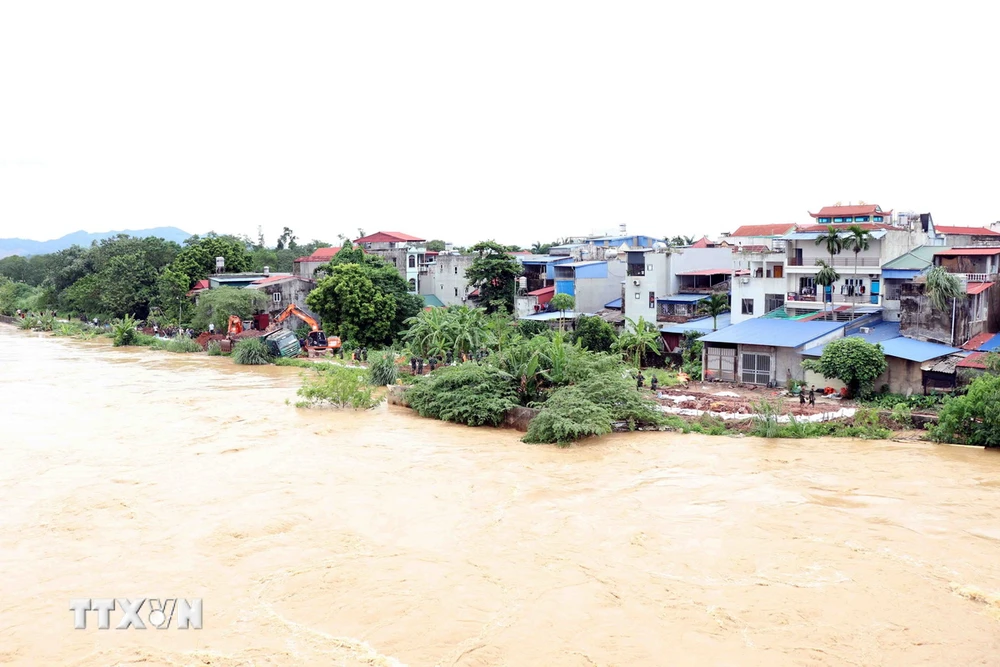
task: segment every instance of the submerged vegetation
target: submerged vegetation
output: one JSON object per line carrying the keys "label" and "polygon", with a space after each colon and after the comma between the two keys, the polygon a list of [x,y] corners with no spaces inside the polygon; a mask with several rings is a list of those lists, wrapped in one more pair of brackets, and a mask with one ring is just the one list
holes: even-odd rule
{"label": "submerged vegetation", "polygon": [[271,354],[266,344],[260,338],[249,338],[238,341],[234,347],[231,356],[233,363],[240,365],[264,365],[269,364],[272,360]]}
{"label": "submerged vegetation", "polygon": [[327,405],[338,408],[370,409],[381,403],[381,398],[375,398],[375,388],[368,383],[366,373],[361,369],[342,366],[335,364],[315,365],[315,372],[303,375],[303,383],[297,393],[303,400],[296,403],[296,407],[305,408]]}

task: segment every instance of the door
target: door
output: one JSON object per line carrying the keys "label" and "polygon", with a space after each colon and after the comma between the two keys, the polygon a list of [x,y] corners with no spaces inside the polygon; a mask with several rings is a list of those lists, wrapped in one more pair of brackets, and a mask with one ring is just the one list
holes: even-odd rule
{"label": "door", "polygon": [[770,355],[765,354],[747,353],[742,354],[742,382],[752,384],[767,384],[771,379],[771,362]]}
{"label": "door", "polygon": [[880,286],[880,279],[872,279],[871,281],[870,304],[879,304]]}
{"label": "door", "polygon": [[794,265],[799,266],[803,266],[803,252],[802,248],[795,248],[795,260]]}
{"label": "door", "polygon": [[773,267],[773,278],[783,278],[783,265],[777,265]]}

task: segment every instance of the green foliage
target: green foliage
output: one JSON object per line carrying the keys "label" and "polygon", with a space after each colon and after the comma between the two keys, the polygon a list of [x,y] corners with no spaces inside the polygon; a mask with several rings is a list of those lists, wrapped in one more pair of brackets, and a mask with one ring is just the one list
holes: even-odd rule
{"label": "green foliage", "polygon": [[814,279],[816,284],[824,287],[828,287],[834,284],[840,277],[839,273],[832,267],[832,264],[829,265],[822,260],[816,259],[816,265],[821,267]]}
{"label": "green foliage", "polygon": [[822,374],[826,378],[835,378],[841,380],[848,388],[849,396],[869,396],[874,382],[887,368],[885,356],[880,345],[873,345],[858,337],[850,336],[827,343],[819,360],[807,360],[802,362],[802,368]]}
{"label": "green foliage", "polygon": [[[834,255],[839,254],[844,248],[843,238],[838,229],[831,225],[829,225],[826,232],[824,233],[815,240],[815,245],[820,246],[824,246],[831,258],[830,264],[832,267]],[[817,284],[822,284],[817,280]]]}
{"label": "green foliage", "polygon": [[581,316],[577,321],[575,330],[572,337],[574,343],[579,343],[583,348],[595,352],[610,352],[616,340],[616,334],[613,326],[601,318],[594,316]]}
{"label": "green foliage", "polygon": [[435,240],[428,241],[425,246],[428,251],[432,251],[441,252],[445,251],[446,247],[446,242],[442,240],[434,239]]}
{"label": "green foliage", "polygon": [[531,420],[528,430],[522,441],[528,443],[554,443],[565,445],[582,438],[603,435],[611,432],[612,417],[607,409],[590,400],[586,394],[578,387],[564,387],[553,394],[545,403],[535,418]]}
{"label": "green foliage", "polygon": [[406,393],[406,400],[410,407],[423,416],[475,426],[486,425],[499,426],[503,421],[507,410],[517,405],[516,395],[512,385],[512,378],[506,373],[492,366],[473,363],[465,363],[454,366],[446,366],[416,382]]}
{"label": "green foliage", "polygon": [[[340,338],[356,341],[359,346],[378,347],[392,339],[397,313],[397,303],[393,294],[387,294],[377,287],[373,279],[379,279],[377,273],[361,264],[347,263],[331,263],[329,273],[318,281],[316,288],[308,296],[306,302],[324,321],[329,329],[335,327]],[[335,259],[346,252],[342,250]]]}
{"label": "green foliage", "polygon": [[137,321],[130,315],[126,315],[124,318],[113,323],[112,327],[113,337],[113,345],[117,347],[135,345],[137,334]]}
{"label": "green foliage", "polygon": [[480,294],[479,301],[489,313],[497,311],[513,312],[514,292],[517,277],[523,272],[521,265],[508,254],[505,247],[491,240],[474,245],[469,250],[477,255],[465,273],[469,284],[477,286]]}
{"label": "green foliage", "polygon": [[295,403],[300,408],[328,405],[338,408],[349,408],[357,410],[365,410],[373,408],[382,401],[374,396],[374,388],[365,381],[365,373],[360,370],[326,363],[321,369],[317,364],[317,373],[304,375],[304,382],[296,394],[305,400]]}
{"label": "green foliage", "polygon": [[203,351],[201,346],[192,339],[184,337],[185,338],[177,338],[166,340],[155,337],[152,346],[155,349],[176,353],[195,353]]}
{"label": "green foliage", "polygon": [[188,290],[188,277],[184,274],[174,270],[168,266],[161,273],[156,281],[155,295],[153,302],[166,316],[168,320],[179,323],[185,315],[184,311],[187,306],[186,294]]}
{"label": "green foliage", "polygon": [[911,410],[936,412],[946,396],[939,394],[912,394],[908,396],[900,394],[881,393],[883,394],[873,394],[864,398],[859,398],[857,402],[873,407],[890,410],[895,409],[897,405],[904,405]]}
{"label": "green foliage", "polygon": [[575,385],[588,399],[607,411],[613,421],[630,421],[646,425],[656,425],[663,422],[663,414],[658,408],[657,404],[646,395],[637,389],[631,377],[625,377],[620,373],[608,373],[589,377]]}
{"label": "green foliage", "polygon": [[225,270],[230,273],[250,271],[251,259],[246,242],[233,236],[224,235],[222,236],[211,233],[202,238],[196,235],[186,241],[185,246],[177,255],[171,265],[172,271],[185,275],[188,279],[187,289],[197,281],[206,278],[215,271],[217,257],[223,257],[225,262]]}
{"label": "green foliage", "polygon": [[545,322],[534,320],[517,320],[517,328],[519,333],[526,338],[530,338],[534,336],[548,333],[551,330]]}
{"label": "green foliage", "polygon": [[209,342],[206,348],[206,352],[208,356],[222,356],[222,351],[220,341],[214,340]]}
{"label": "green foliage", "polygon": [[712,294],[709,299],[700,306],[699,313],[713,317],[713,331],[717,330],[718,316],[729,311],[730,307],[728,296],[724,294]]}
{"label": "green foliage", "polygon": [[699,381],[702,379],[702,362],[703,344],[700,339],[703,334],[697,331],[687,331],[683,336],[681,343],[682,371],[689,376],[692,380]]}
{"label": "green foliage", "polygon": [[228,320],[231,315],[237,315],[243,320],[250,318],[257,310],[266,307],[268,300],[267,295],[256,289],[243,289],[224,286],[202,292],[195,307],[191,325],[197,330],[207,330],[209,323],[214,323],[217,332],[226,333],[228,325]]}
{"label": "green foliage", "polygon": [[928,298],[933,308],[940,310],[947,309],[953,299],[963,299],[967,296],[958,277],[948,272],[944,267],[937,266],[929,270],[926,275],[925,294]]}
{"label": "green foliage", "polygon": [[938,424],[930,429],[930,436],[934,441],[991,447],[1000,447],[1000,412],[997,408],[1000,403],[1000,375],[985,374],[973,381],[965,395],[946,399],[940,411]]}
{"label": "green foliage", "polygon": [[654,322],[647,322],[641,316],[637,322],[627,318],[628,325],[617,340],[614,346],[614,350],[620,353],[636,367],[640,367],[644,358],[655,357],[661,353],[662,339],[659,331]]}
{"label": "green foliage", "polygon": [[908,429],[912,427],[912,413],[910,407],[905,403],[898,403],[893,407],[892,414],[892,419],[902,428]]}
{"label": "green foliage", "polygon": [[572,310],[575,305],[575,299],[570,294],[560,293],[553,296],[549,303],[549,307],[553,310],[563,312]]}
{"label": "green foliage", "polygon": [[[483,309],[460,306],[451,306],[447,308],[435,308],[423,311],[406,321],[409,328],[403,333],[403,338],[414,353],[422,356],[443,355],[450,351],[457,357],[464,353],[472,353],[484,347],[490,342],[491,322],[487,320]],[[495,332],[498,325],[492,324]],[[494,332],[493,338],[500,335]]]}
{"label": "green foliage", "polygon": [[780,413],[777,405],[767,399],[762,399],[753,405],[754,416],[751,434],[758,437],[767,438],[772,438],[779,437],[779,426],[778,417]]}
{"label": "green foliage", "polygon": [[231,355],[233,362],[240,365],[265,365],[270,363],[272,359],[270,351],[264,341],[259,338],[247,338],[238,341],[233,348]]}
{"label": "green foliage", "polygon": [[399,374],[396,362],[396,353],[392,350],[384,350],[370,353],[368,354],[368,373],[371,384],[378,386],[383,386],[395,384]]}

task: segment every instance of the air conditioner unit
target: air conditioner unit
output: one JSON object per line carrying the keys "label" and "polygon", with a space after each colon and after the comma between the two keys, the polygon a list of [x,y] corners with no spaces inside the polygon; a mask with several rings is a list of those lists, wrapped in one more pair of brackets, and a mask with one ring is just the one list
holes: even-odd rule
{"label": "air conditioner unit", "polygon": [[870,334],[872,330],[871,327],[861,327],[860,329],[860,333],[864,335]]}
{"label": "air conditioner unit", "polygon": [[745,277],[743,277],[740,282],[745,285],[750,283],[748,282],[750,282],[749,278]]}
{"label": "air conditioner unit", "polygon": [[639,287],[640,285],[640,281],[638,280],[633,280],[633,284],[635,287]]}

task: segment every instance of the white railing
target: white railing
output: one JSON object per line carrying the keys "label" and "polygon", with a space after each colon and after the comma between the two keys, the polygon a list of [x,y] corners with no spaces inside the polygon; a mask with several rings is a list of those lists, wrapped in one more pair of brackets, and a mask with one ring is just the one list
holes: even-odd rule
{"label": "white railing", "polygon": [[964,282],[993,282],[997,274],[977,273],[963,273],[961,274],[955,274],[958,278]]}

